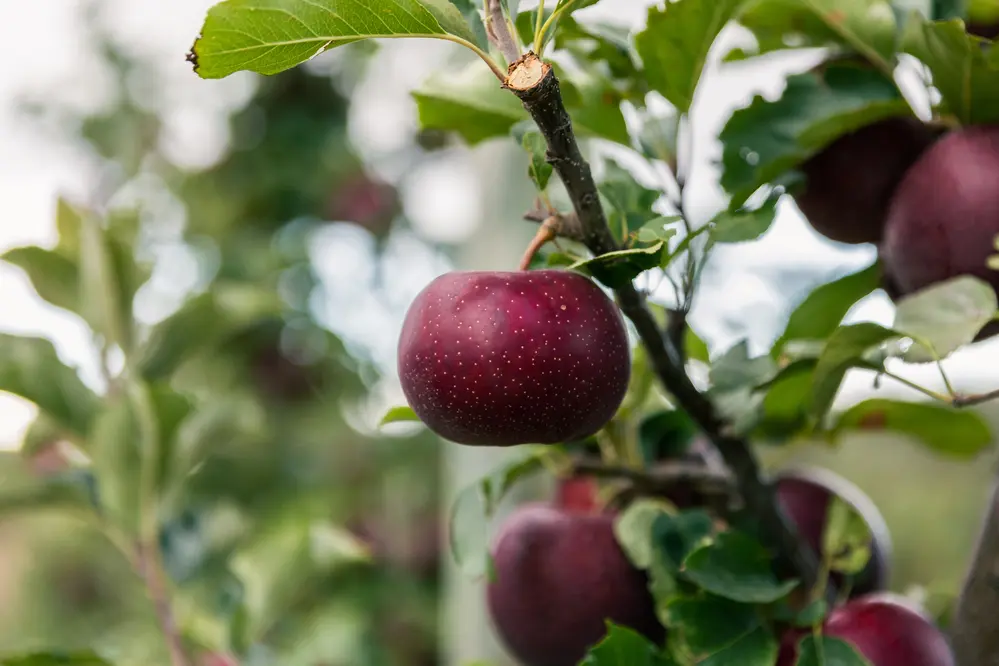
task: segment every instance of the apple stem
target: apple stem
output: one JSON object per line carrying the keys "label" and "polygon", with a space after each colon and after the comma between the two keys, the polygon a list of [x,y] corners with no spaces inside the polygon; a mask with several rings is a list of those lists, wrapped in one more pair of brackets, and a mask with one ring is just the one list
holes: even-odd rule
{"label": "apple stem", "polygon": [[[773,485],[764,480],[761,468],[748,441],[734,435],[711,401],[696,388],[687,374],[683,357],[664,333],[634,285],[630,282],[614,289],[620,309],[632,322],[638,335],[646,349],[654,371],[677,405],[689,414],[716,447],[734,478],[747,513],[758,519],[760,540],[775,553],[774,566],[778,576],[799,579],[803,587],[810,588],[816,583],[819,573],[818,559],[780,508]],[[563,184],[576,212],[571,224],[559,234],[580,241],[596,256],[621,249],[610,230],[590,166],[583,156],[562,98],[559,82],[551,66],[530,52],[511,64],[504,86],[518,97],[535,122],[547,142],[547,158]],[[834,598],[836,586],[828,585],[827,594]]]}
{"label": "apple stem", "polygon": [[519,270],[523,271],[528,270],[536,254],[543,246],[557,237],[558,218],[555,216],[549,216],[542,224],[539,228],[536,234],[528,246],[519,264]]}

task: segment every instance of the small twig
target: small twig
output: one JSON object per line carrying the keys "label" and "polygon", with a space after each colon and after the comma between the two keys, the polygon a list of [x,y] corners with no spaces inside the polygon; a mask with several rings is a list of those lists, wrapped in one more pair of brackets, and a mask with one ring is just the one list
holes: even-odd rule
{"label": "small twig", "polygon": [[191,666],[192,662],[186,653],[174,616],[156,544],[140,544],[135,548],[135,564],[138,573],[144,582],[155,612],[160,629],[167,646],[172,666]]}
{"label": "small twig", "polygon": [[565,239],[582,242],[584,237],[580,223],[575,213],[562,213],[550,210],[541,206],[537,206],[523,215],[523,219],[527,221],[542,223],[553,217],[557,217],[557,236]]}
{"label": "small twig", "polygon": [[625,479],[645,489],[665,489],[680,484],[688,484],[718,492],[734,491],[733,477],[725,470],[715,470],[703,464],[685,461],[669,461],[657,464],[651,468],[643,468],[615,465],[588,458],[577,458],[572,460],[572,473],[602,478],[610,478]]}
{"label": "small twig", "polygon": [[[709,399],[697,390],[686,373],[683,361],[672,344],[667,341],[641,296],[631,283],[614,290],[621,310],[633,323],[659,379],[681,408],[688,413],[718,449],[734,478],[746,510],[759,520],[761,541],[773,552],[775,569],[781,577],[798,577],[805,588],[811,588],[818,578],[819,564],[815,554],[799,536],[797,530],[779,507],[773,486],[763,479],[760,467],[747,441],[727,434],[727,428]],[[557,78],[549,65],[533,54],[528,54],[512,65],[504,86],[517,95],[538,126],[548,145],[548,160],[558,174],[571,200],[578,219],[582,240],[596,256],[619,249],[609,229],[592,173],[579,148],[568,113],[565,108]]]}
{"label": "small twig", "polygon": [[995,399],[999,399],[999,389],[984,393],[969,395],[964,395],[956,394],[951,401],[951,404],[957,407],[965,407],[978,405]]}
{"label": "small twig", "polygon": [[931,398],[946,403],[956,404],[956,400],[920,385],[890,371],[884,370],[880,374],[890,378],[899,383],[907,387]]}
{"label": "small twig", "polygon": [[501,0],[486,0],[488,33],[490,40],[500,51],[508,63],[512,63],[518,59],[519,55],[518,49],[503,11]]}
{"label": "small twig", "polygon": [[558,216],[550,216],[542,223],[537,232],[525,251],[519,265],[519,270],[523,271],[528,270],[537,252],[546,244],[556,238],[559,222]]}

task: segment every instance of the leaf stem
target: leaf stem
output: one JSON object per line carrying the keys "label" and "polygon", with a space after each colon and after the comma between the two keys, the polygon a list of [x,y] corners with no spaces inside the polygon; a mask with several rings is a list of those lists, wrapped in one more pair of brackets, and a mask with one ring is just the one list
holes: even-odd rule
{"label": "leaf stem", "polygon": [[471,50],[483,60],[498,79],[502,82],[506,80],[506,74],[495,61],[485,52],[474,44],[462,38],[452,35],[445,34],[437,36],[441,39],[462,45]]}
{"label": "leaf stem", "polygon": [[545,5],[545,0],[539,0],[536,12],[536,17],[534,41],[534,49],[535,53],[540,53],[542,48],[543,42],[544,11]]}
{"label": "leaf stem", "polygon": [[557,235],[558,217],[552,216],[546,219],[539,228],[536,234],[528,246],[519,264],[519,270],[524,271],[528,270],[532,261],[539,250],[546,244],[556,238]]}
{"label": "leaf stem", "polygon": [[[574,4],[577,0],[568,0],[555,8],[552,14],[544,23],[539,30],[540,38],[540,43],[536,43],[536,53],[540,58],[544,49],[544,36],[559,18],[570,6]],[[542,15],[539,12],[539,17]]]}
{"label": "leaf stem", "polygon": [[890,378],[901,384],[906,386],[927,396],[936,400],[947,403],[953,403],[954,401],[951,397],[932,390],[922,386],[890,371],[885,370],[881,374]]}

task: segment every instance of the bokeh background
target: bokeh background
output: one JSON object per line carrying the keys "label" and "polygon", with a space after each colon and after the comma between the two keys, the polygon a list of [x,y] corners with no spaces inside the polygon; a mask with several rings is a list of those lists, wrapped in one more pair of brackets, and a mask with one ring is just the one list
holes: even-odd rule
{"label": "bokeh background", "polygon": [[[198,357],[180,381],[231,398],[247,418],[247,436],[221,444],[198,485],[201,499],[172,529],[167,562],[174,580],[191,582],[187,605],[223,606],[216,575],[210,599],[196,591],[229,534],[255,535],[261,546],[243,550],[237,571],[275,609],[267,627],[271,647],[255,655],[256,663],[420,666],[507,661],[491,633],[478,582],[464,580],[450,565],[442,528],[451,497],[494,464],[501,452],[460,449],[408,424],[376,427],[384,409],[404,402],[395,372],[395,343],[406,306],[430,279],[453,268],[511,269],[534,230],[518,219],[533,199],[522,154],[511,142],[491,142],[471,150],[449,137],[419,132],[410,92],[430,73],[467,56],[452,44],[404,40],[342,47],[275,78],[243,74],[219,81],[201,81],[184,60],[211,0],[0,0],[0,251],[25,245],[55,246],[58,198],[111,209],[135,229],[134,250],[150,276],[135,298],[136,317],[151,325],[220,287],[266,289],[281,299],[281,313],[255,322],[222,351]],[[112,646],[124,663],[162,663],[162,648],[145,594],[116,552],[87,528],[58,516],[0,517],[0,653],[57,647]],[[827,465],[851,478],[879,504],[893,533],[896,555],[893,586],[901,591],[917,584],[944,595],[959,584],[986,500],[995,460],[991,454],[970,464],[945,461],[900,438],[864,435],[831,450],[816,443],[763,452],[768,465],[804,462]],[[715,251],[690,321],[715,354],[746,337],[760,351],[776,337],[790,308],[815,286],[871,263],[874,248],[834,245],[808,229],[790,200],[784,200],[775,227],[759,241]],[[797,52],[722,67],[712,62],[694,105],[694,164],[687,209],[700,222],[725,205],[717,180],[718,132],[730,113],[757,94],[779,95],[785,74],[808,69],[822,54]],[[0,262],[0,332],[47,336],[91,388],[102,389],[98,360],[79,317],[43,303],[20,268]],[[317,506],[373,544],[375,565],[299,575],[295,546],[284,547],[280,536],[303,506]],[[64,464],[30,403],[0,393],[0,448],[25,451],[38,472]],[[959,390],[995,388],[999,341],[970,347],[945,362]],[[841,408],[876,393],[916,399],[911,392],[855,371],[837,398]],[[576,16],[640,26],[645,0],[605,0]],[[859,304],[849,317],[891,324],[892,306],[880,291]],[[932,367],[908,367],[901,374],[929,386],[940,385]],[[218,626],[192,612],[190,631],[211,637]],[[528,484],[512,502],[544,492],[543,484]],[[192,335],[212,336],[211,311]],[[722,36],[728,46],[746,38],[734,28]],[[999,426],[999,412],[985,408],[989,420]]]}

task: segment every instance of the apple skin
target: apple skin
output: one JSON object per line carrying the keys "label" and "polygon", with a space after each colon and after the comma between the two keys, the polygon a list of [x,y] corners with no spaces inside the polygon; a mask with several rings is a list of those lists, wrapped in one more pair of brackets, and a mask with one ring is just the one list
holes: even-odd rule
{"label": "apple skin", "polygon": [[[955,660],[945,636],[928,617],[904,599],[895,595],[884,593],[858,598],[832,610],[823,625],[822,633],[849,643],[874,666],[955,666]],[[799,642],[804,633],[799,630],[790,632],[784,636],[777,666],[794,666],[797,656]]]}
{"label": "apple skin", "polygon": [[614,533],[614,516],[610,511],[597,514],[571,510],[545,504],[529,504],[516,509],[501,526],[491,548],[497,578],[487,585],[487,607],[498,635],[514,656],[525,666],[575,666],[592,646],[605,637],[607,620],[633,629],[660,645],[666,633],[657,618],[646,575],[632,565],[618,543]]}
{"label": "apple skin", "polygon": [[[778,471],[774,476],[777,495],[781,507],[816,554],[820,555],[830,502],[835,495],[851,506],[863,517],[872,535],[871,556],[865,569],[853,578],[850,591],[851,598],[886,589],[890,578],[890,564],[892,553],[892,543],[888,529],[880,512],[869,497],[846,479],[828,470],[809,467],[801,467]],[[844,584],[843,576],[834,573],[831,578],[836,585]]]}
{"label": "apple skin", "polygon": [[805,185],[794,197],[799,210],[818,233],[832,240],[849,244],[878,243],[881,239],[892,194],[908,169],[935,140],[934,132],[913,116],[878,121],[839,138],[806,161],[800,168],[805,177]]}
{"label": "apple skin", "polygon": [[558,481],[553,502],[557,507],[578,512],[597,513],[601,507],[599,500],[599,485],[595,478],[582,476],[563,478]]}
{"label": "apple skin", "polygon": [[405,318],[398,348],[398,369],[406,399],[419,418],[435,433],[456,443],[477,446],[509,446],[528,443],[551,444],[583,439],[597,432],[612,418],[625,396],[630,376],[630,349],[624,322],[616,306],[595,283],[580,274],[558,270],[506,272],[452,272],[436,278],[416,297]]}
{"label": "apple skin", "polygon": [[971,275],[982,279],[999,289],[999,272],[987,268],[987,258],[994,253],[993,240],[999,232],[999,126],[974,126],[952,131],[935,143],[909,170],[893,196],[888,216],[882,248],[883,261],[899,292],[905,295],[960,275]]}

